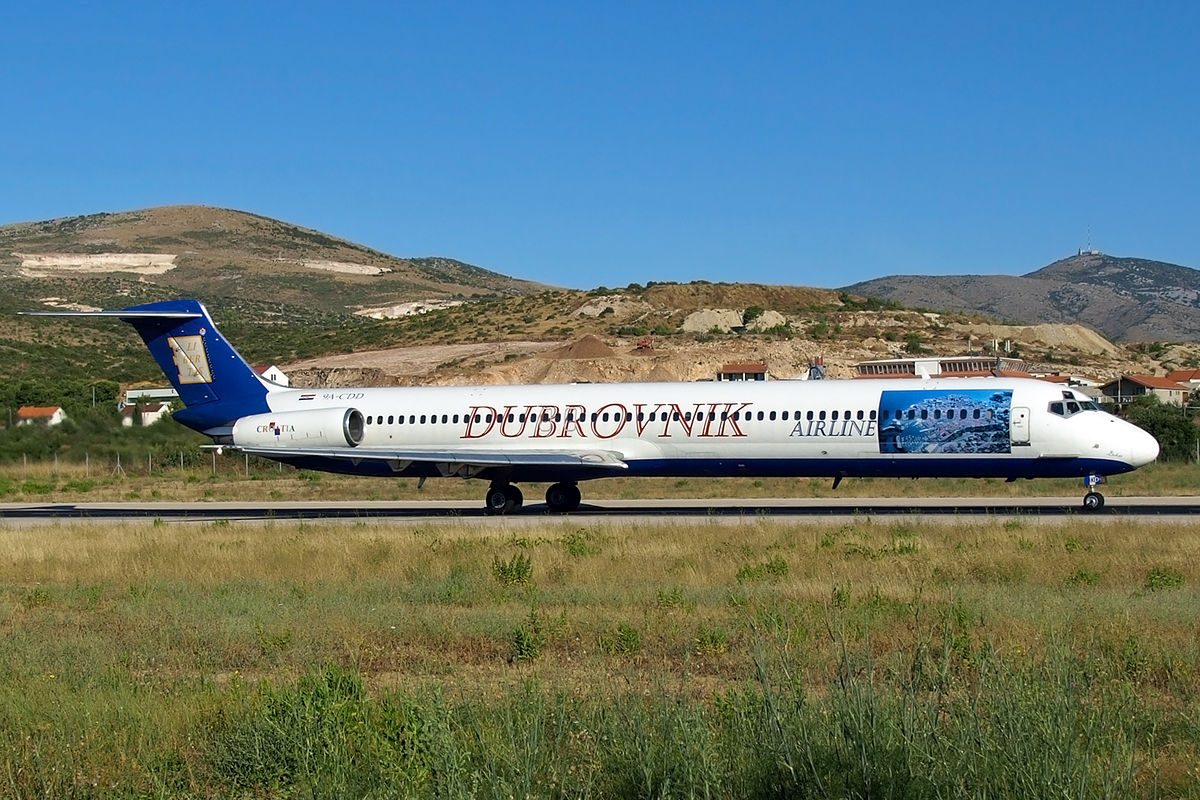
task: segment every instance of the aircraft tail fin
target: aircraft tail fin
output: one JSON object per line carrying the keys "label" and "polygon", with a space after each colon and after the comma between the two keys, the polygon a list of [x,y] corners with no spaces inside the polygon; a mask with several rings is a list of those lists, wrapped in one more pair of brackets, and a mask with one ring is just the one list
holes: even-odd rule
{"label": "aircraft tail fin", "polygon": [[31,316],[93,316],[116,317],[133,326],[145,343],[186,407],[174,414],[175,420],[201,432],[223,426],[241,416],[267,412],[266,394],[284,389],[264,380],[220,334],[203,304],[195,300],[174,300],[131,307],[123,310],[90,312],[70,311],[24,312]]}

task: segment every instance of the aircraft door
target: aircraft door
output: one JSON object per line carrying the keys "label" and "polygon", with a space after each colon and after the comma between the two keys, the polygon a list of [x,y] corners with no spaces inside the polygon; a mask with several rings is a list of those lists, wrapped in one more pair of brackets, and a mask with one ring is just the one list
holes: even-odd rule
{"label": "aircraft door", "polygon": [[1029,445],[1030,441],[1030,414],[1028,408],[1020,407],[1012,407],[1011,428],[1011,440],[1013,445]]}

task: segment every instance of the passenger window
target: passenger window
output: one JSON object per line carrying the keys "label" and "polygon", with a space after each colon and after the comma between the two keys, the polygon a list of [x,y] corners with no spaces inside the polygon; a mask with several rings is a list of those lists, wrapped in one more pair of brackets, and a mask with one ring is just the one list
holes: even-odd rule
{"label": "passenger window", "polygon": [[443,414],[441,420],[443,425],[448,423],[448,415]]}
{"label": "passenger window", "polygon": [[858,410],[856,414],[856,418],[861,421],[864,417],[864,413],[862,410]]}
{"label": "passenger window", "polygon": [[389,415],[387,424],[390,425],[394,424],[394,417],[393,415]]}
{"label": "passenger window", "polygon": [[637,417],[639,422],[645,421],[645,416],[644,412],[638,412],[638,413]]}
{"label": "passenger window", "polygon": [[680,421],[680,416],[678,411],[672,413],[672,417],[673,421]]}
{"label": "passenger window", "polygon": [[784,421],[788,421],[789,417],[789,412],[785,410],[785,411],[782,412],[782,420]]}
{"label": "passenger window", "polygon": [[916,415],[916,413],[914,409],[909,409],[907,415],[907,419],[911,420],[915,419]]}
{"label": "passenger window", "polygon": [[515,419],[515,415],[511,413],[510,412],[507,416],[507,422],[512,423],[513,423]]}
{"label": "passenger window", "polygon": [[692,412],[688,411],[690,412],[685,412],[684,416],[684,420],[690,422],[692,419]]}
{"label": "passenger window", "polygon": [[560,411],[555,414],[554,421],[557,423],[562,421],[562,416]]}
{"label": "passenger window", "polygon": [[869,419],[873,421],[877,418],[876,417],[877,412],[875,410],[871,410],[869,413]]}
{"label": "passenger window", "polygon": [[414,415],[410,415],[409,418],[409,424],[416,424],[416,416]]}
{"label": "passenger window", "polygon": [[591,422],[595,423],[599,418],[599,416],[597,412],[593,412],[591,415]]}
{"label": "passenger window", "polygon": [[426,424],[427,415],[421,415],[420,419],[420,423],[422,424]]}
{"label": "passenger window", "polygon": [[518,422],[525,423],[526,421],[526,415],[524,414],[520,414],[518,418]]}
{"label": "passenger window", "polygon": [[759,411],[758,413],[757,411],[757,420],[759,421],[763,421],[764,417],[764,413],[763,411]]}
{"label": "passenger window", "polygon": [[610,421],[609,420],[609,412],[604,412],[602,416],[602,420],[606,422]]}
{"label": "passenger window", "polygon": [[[459,416],[460,415],[457,414],[453,415],[452,422],[455,424],[459,423]],[[389,417],[389,421],[390,423],[390,419]]]}
{"label": "passenger window", "polygon": [[740,411],[737,411],[733,412],[733,420],[738,422],[741,418],[741,413]]}
{"label": "passenger window", "polygon": [[822,409],[819,413],[819,419],[821,420],[825,420],[826,418],[826,412]]}
{"label": "passenger window", "polygon": [[973,416],[974,419],[980,419],[981,417],[981,413],[980,409],[976,408],[978,409],[974,409]]}
{"label": "passenger window", "polygon": [[773,422],[776,418],[776,411],[771,411],[769,414],[769,419]]}
{"label": "passenger window", "polygon": [[369,414],[366,418],[365,422],[368,426],[372,424],[372,416]]}
{"label": "passenger window", "polygon": [[[807,412],[807,419],[810,421],[814,419],[814,412],[810,410],[810,411]],[[822,414],[822,419],[824,418]]]}
{"label": "passenger window", "polygon": [[921,412],[921,419],[924,420],[928,419],[928,410],[926,409],[922,409]]}
{"label": "passenger window", "polygon": [[633,416],[632,412],[627,412],[625,415],[626,422],[628,422],[632,421],[633,417]]}
{"label": "passenger window", "polygon": [[935,409],[934,414],[934,419],[938,421],[941,417],[941,413],[940,409]]}
{"label": "passenger window", "polygon": [[405,421],[405,419],[404,415],[399,415],[397,419],[398,424],[403,425]]}
{"label": "passenger window", "polygon": [[839,412],[836,410],[834,410],[831,415],[831,420],[835,421],[839,419]]}

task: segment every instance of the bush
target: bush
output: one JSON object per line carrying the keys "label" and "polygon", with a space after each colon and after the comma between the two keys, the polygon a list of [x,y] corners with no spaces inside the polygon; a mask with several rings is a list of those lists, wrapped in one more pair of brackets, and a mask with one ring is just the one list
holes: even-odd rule
{"label": "bush", "polygon": [[1200,433],[1195,424],[1193,415],[1184,408],[1162,403],[1156,396],[1144,396],[1127,406],[1121,416],[1152,434],[1160,445],[1160,460],[1169,461],[1191,462],[1195,459],[1197,443],[1200,439]]}

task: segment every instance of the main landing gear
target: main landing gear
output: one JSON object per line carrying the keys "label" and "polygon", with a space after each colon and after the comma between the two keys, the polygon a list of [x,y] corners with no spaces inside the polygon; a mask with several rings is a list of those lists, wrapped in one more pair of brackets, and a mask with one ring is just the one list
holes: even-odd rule
{"label": "main landing gear", "polygon": [[1106,482],[1105,477],[1100,475],[1087,475],[1084,480],[1085,485],[1089,490],[1085,495],[1083,502],[1083,510],[1086,512],[1096,512],[1103,508],[1105,501],[1104,497],[1100,492],[1095,491],[1093,487]]}
{"label": "main landing gear", "polygon": [[523,504],[523,495],[517,487],[509,484],[493,484],[488,491],[485,500],[486,513],[497,515],[512,513],[520,509]]}
{"label": "main landing gear", "polygon": [[[523,504],[523,495],[517,487],[510,484],[493,484],[488,491],[485,500],[486,512],[493,515],[509,514],[520,510]],[[576,483],[562,482],[551,485],[546,492],[546,505],[551,512],[569,512],[577,509],[581,501],[581,493]]]}
{"label": "main landing gear", "polygon": [[581,501],[581,493],[576,483],[556,483],[548,488],[545,496],[548,509],[553,512],[569,512],[577,509]]}

